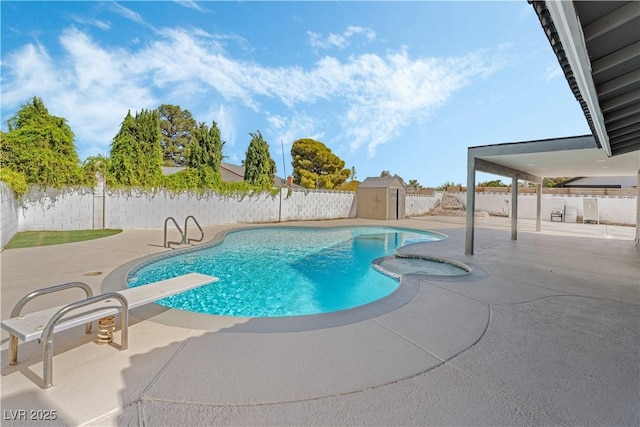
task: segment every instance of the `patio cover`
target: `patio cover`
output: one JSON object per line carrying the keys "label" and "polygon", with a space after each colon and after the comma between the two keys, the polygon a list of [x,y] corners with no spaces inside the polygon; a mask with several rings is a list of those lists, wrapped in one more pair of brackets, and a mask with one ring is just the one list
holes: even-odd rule
{"label": "patio cover", "polygon": [[511,235],[513,240],[517,239],[517,185],[519,179],[538,183],[536,231],[540,230],[541,181],[543,177],[572,176],[637,175],[638,187],[636,222],[636,245],[640,244],[640,33],[640,1],[535,1],[529,0],[537,15],[562,68],[568,83],[584,113],[593,135],[468,148],[467,212],[465,254],[473,254],[474,240],[475,172],[482,171],[512,178]]}

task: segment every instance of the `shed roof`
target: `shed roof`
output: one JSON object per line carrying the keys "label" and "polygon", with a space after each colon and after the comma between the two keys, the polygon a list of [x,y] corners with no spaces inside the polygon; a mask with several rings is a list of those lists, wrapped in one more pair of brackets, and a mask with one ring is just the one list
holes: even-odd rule
{"label": "shed roof", "polygon": [[395,177],[367,177],[363,182],[359,184],[358,188],[406,188],[402,181]]}

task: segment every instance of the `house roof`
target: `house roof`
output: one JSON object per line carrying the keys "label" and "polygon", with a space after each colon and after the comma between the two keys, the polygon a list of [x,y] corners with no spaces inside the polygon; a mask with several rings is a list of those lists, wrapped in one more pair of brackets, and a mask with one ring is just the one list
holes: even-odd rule
{"label": "house roof", "polygon": [[608,157],[640,150],[640,30],[640,1],[535,1],[529,0],[535,10],[573,93],[581,106],[597,145],[605,150]]}
{"label": "house roof", "polygon": [[[222,162],[221,165],[220,170],[223,181],[230,182],[240,182],[244,181],[244,174],[245,170],[244,166],[231,164],[230,163]],[[278,176],[274,176],[274,186],[279,187],[287,187],[287,180]],[[292,184],[292,188],[303,188],[296,184]]]}
{"label": "house roof", "polygon": [[[221,172],[223,176],[223,180],[228,181],[244,181],[244,166],[231,164],[230,163],[222,162],[220,166],[221,168]],[[225,174],[230,178],[231,179],[225,179]],[[237,179],[239,176],[239,180]]]}

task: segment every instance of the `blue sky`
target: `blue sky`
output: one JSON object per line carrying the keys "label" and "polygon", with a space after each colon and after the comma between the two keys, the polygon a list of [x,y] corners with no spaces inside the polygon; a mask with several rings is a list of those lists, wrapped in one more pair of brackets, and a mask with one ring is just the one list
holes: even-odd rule
{"label": "blue sky", "polygon": [[[589,134],[587,123],[564,78],[532,7],[526,1],[500,2],[204,2],[79,2],[19,2],[3,0],[0,4],[2,16],[1,96],[2,130],[6,130],[6,120],[33,96],[41,97],[52,114],[66,118],[73,129],[80,158],[107,153],[127,110],[153,109],[162,104],[174,104],[190,111],[198,122],[217,122],[221,130],[228,162],[241,163],[250,140],[249,132],[260,130],[268,142],[280,176],[291,173],[290,147],[294,140],[308,136],[323,142],[357,171],[360,180],[387,170],[430,187],[447,181],[466,182],[466,148],[470,146]],[[479,180],[493,178],[481,173]],[[284,168],[281,143],[285,152]]]}

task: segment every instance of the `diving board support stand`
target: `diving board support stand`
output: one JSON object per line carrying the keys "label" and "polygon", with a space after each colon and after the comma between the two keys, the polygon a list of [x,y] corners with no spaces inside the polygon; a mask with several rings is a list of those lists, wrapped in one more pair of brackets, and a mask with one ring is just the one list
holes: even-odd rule
{"label": "diving board support stand", "polygon": [[[68,313],[75,310],[101,301],[110,302],[111,297],[120,303],[121,326],[120,345],[120,350],[123,351],[128,348],[128,303],[126,297],[116,292],[112,292],[103,294],[90,298],[72,303],[60,309],[49,321],[44,329],[42,334],[43,348],[43,384],[42,388],[46,389],[52,387],[53,365],[53,333],[56,326],[63,316]],[[101,311],[102,307],[94,310]]]}

